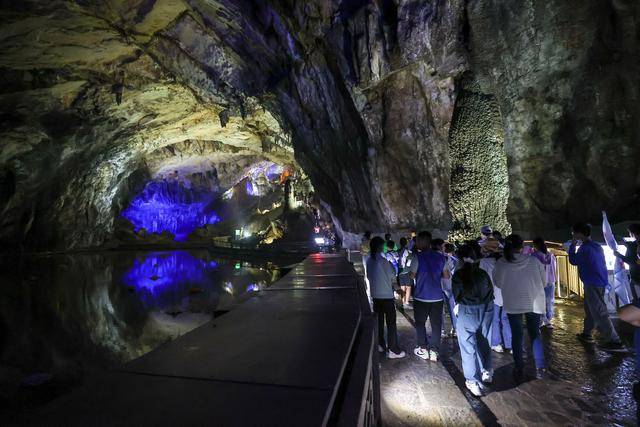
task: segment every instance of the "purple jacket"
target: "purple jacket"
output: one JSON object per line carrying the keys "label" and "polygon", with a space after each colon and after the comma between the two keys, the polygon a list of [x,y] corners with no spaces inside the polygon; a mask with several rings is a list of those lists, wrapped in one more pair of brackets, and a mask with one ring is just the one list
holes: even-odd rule
{"label": "purple jacket", "polygon": [[546,281],[545,286],[549,284],[557,282],[557,263],[555,255],[553,255],[550,251],[545,254],[539,251],[535,251],[531,254],[540,261],[545,267],[546,277]]}

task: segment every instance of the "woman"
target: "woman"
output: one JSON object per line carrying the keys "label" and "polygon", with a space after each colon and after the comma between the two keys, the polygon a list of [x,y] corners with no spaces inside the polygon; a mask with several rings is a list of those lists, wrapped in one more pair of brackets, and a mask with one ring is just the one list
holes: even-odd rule
{"label": "woman", "polygon": [[534,257],[522,254],[523,246],[523,240],[519,235],[511,234],[505,240],[503,257],[497,261],[493,274],[493,281],[496,287],[501,290],[503,301],[503,307],[507,314],[512,334],[513,355],[515,364],[514,374],[518,380],[522,379],[524,367],[523,358],[523,318],[525,319],[527,329],[531,342],[536,369],[536,377],[541,379],[546,371],[546,365],[543,347],[540,336],[539,326],[541,317],[545,311],[545,297],[544,290],[546,278],[546,273],[543,265]]}
{"label": "woman", "polygon": [[[417,342],[417,346],[414,350],[415,355],[425,360],[438,361],[443,317],[443,296],[441,279],[450,277],[446,264],[447,258],[441,253],[431,250],[431,233],[424,231],[418,234],[416,244],[418,251],[412,262],[411,269],[411,275],[416,279],[413,305]],[[426,320],[430,320],[432,334],[429,342],[427,343]]]}
{"label": "woman", "polygon": [[[396,312],[395,310],[394,289],[393,287],[396,280],[395,269],[391,264],[384,256],[384,247],[385,243],[383,239],[377,236],[370,240],[370,256],[367,262],[367,272],[373,304],[373,308],[378,318],[378,329],[379,351],[384,352],[388,350],[387,355],[390,359],[401,358],[405,356],[405,352],[400,349],[397,342]],[[384,330],[385,319],[386,320],[388,349],[385,342]]]}
{"label": "woman", "polygon": [[549,329],[553,328],[551,321],[554,315],[554,307],[555,291],[557,264],[554,254],[549,251],[543,238],[538,237],[533,240],[534,251],[531,253],[535,257],[544,265],[546,275],[544,293],[545,291],[545,314],[543,317],[541,326],[545,326]]}
{"label": "woman", "polygon": [[452,281],[452,290],[455,300],[458,304],[457,333],[466,387],[476,396],[482,396],[484,388],[483,383],[491,383],[493,379],[493,374],[490,341],[491,326],[493,319],[494,303],[493,286],[489,276],[477,263],[474,249],[469,245],[462,245],[458,252],[458,258],[463,260],[463,265],[454,273]]}
{"label": "woman", "polygon": [[408,247],[409,242],[407,238],[403,237],[400,240],[400,245],[398,265],[399,274],[398,276],[398,280],[402,293],[402,304],[404,309],[411,309],[410,301],[412,285],[412,280],[410,276],[410,268],[412,260],[412,254]]}

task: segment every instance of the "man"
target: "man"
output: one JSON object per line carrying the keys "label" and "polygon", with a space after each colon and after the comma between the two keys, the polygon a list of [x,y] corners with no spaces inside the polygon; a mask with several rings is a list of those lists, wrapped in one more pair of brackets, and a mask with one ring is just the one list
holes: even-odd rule
{"label": "man", "polygon": [[[441,341],[441,335],[443,315],[443,296],[441,278],[449,279],[451,276],[446,267],[447,258],[444,254],[431,250],[431,232],[423,231],[418,234],[416,241],[417,252],[411,264],[411,276],[416,279],[413,304],[415,325],[417,340],[417,346],[414,350],[415,355],[425,360],[438,361]],[[432,335],[430,340],[427,340],[426,325],[426,320],[430,320]]]}
{"label": "man", "polygon": [[629,270],[631,282],[631,289],[635,299],[637,299],[640,291],[640,246],[637,241],[640,237],[640,223],[633,223],[628,228],[629,235],[634,240],[626,243],[626,254],[624,255],[616,251],[615,256],[622,259],[625,263],[629,265]]}
{"label": "man", "polygon": [[619,337],[612,324],[604,298],[605,290],[609,285],[604,253],[601,246],[591,240],[591,225],[584,223],[575,223],[572,228],[572,239],[569,249],[569,262],[577,267],[580,278],[584,284],[584,305],[585,315],[583,332],[577,335],[578,340],[588,343],[594,342],[591,333],[595,327],[600,333],[604,342],[599,348],[609,352],[625,352],[626,348],[622,344]]}

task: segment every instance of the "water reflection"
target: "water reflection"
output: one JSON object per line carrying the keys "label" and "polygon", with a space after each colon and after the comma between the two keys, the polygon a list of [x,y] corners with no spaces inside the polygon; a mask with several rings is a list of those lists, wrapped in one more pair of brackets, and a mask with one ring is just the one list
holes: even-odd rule
{"label": "water reflection", "polygon": [[[280,270],[270,263],[246,263],[234,259],[214,258],[206,251],[168,251],[147,253],[119,252],[12,258],[0,257],[0,399],[0,407],[18,407],[31,404],[30,390],[34,388],[34,378],[45,378],[44,383],[62,384],[54,395],[81,381],[86,373],[131,360],[201,325],[250,296],[251,292],[268,285],[279,278]],[[37,385],[40,390],[43,381],[38,380]]]}

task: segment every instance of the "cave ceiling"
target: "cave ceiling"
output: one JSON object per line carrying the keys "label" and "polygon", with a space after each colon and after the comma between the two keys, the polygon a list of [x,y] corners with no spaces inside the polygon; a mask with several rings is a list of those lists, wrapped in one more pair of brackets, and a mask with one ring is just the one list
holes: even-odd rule
{"label": "cave ceiling", "polygon": [[134,177],[144,168],[149,177],[178,166],[186,170],[251,158],[302,167],[344,231],[427,228],[470,230],[486,220],[504,229],[536,231],[561,228],[578,219],[594,220],[606,208],[615,222],[640,218],[640,173],[636,166],[640,153],[638,105],[640,41],[640,5],[633,0],[469,1],[350,0],[268,1],[232,0],[70,0],[2,2],[0,37],[0,242],[27,247],[81,247],[103,244],[113,232],[113,223]]}

